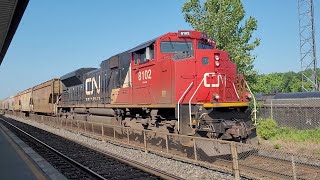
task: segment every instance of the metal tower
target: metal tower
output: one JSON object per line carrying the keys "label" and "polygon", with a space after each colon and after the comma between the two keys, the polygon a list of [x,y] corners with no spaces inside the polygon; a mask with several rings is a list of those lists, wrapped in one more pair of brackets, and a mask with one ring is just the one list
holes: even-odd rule
{"label": "metal tower", "polygon": [[[299,22],[300,45],[301,64],[302,78],[302,89],[305,91],[311,91],[309,90],[317,91],[319,90],[318,81],[317,70],[316,47],[315,42],[315,38],[314,15],[314,0],[298,0]],[[310,73],[311,70],[311,75]]]}

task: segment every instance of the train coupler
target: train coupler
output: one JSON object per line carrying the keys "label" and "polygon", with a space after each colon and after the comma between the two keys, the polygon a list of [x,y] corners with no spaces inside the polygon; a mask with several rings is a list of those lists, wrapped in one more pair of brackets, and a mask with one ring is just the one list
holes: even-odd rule
{"label": "train coupler", "polygon": [[240,138],[249,137],[247,136],[251,133],[251,129],[248,129],[245,124],[244,122],[239,122],[233,125],[232,126],[232,127],[226,130],[226,133],[230,135],[234,138]]}

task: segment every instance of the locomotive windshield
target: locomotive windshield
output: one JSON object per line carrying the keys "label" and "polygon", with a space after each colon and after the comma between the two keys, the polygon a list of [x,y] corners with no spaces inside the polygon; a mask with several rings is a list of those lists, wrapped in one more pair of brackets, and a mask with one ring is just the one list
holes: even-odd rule
{"label": "locomotive windshield", "polygon": [[193,52],[193,46],[192,42],[188,42],[170,41],[163,41],[165,42],[161,42],[161,52],[164,53],[178,53],[187,51],[188,52]]}
{"label": "locomotive windshield", "polygon": [[199,40],[198,45],[198,49],[214,49],[214,47],[210,44],[207,42],[200,42]]}

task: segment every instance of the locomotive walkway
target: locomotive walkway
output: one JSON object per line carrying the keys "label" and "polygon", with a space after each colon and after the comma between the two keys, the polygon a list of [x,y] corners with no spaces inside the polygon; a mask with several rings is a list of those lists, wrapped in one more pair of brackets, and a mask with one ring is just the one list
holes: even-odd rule
{"label": "locomotive walkway", "polygon": [[46,161],[10,131],[0,123],[0,169],[1,175],[0,179],[34,180],[39,179],[67,179],[63,175],[54,168]]}

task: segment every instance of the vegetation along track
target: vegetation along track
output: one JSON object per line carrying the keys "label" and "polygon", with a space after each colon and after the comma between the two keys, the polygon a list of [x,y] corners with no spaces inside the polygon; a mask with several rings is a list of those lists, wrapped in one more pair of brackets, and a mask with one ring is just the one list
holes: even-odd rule
{"label": "vegetation along track", "polygon": [[69,179],[181,179],[181,178],[144,166],[140,164],[134,165],[134,162],[126,162],[129,160],[122,160],[117,157],[113,157],[93,150],[89,148],[76,143],[32,126],[7,118],[0,116],[1,123],[9,129],[44,158]]}

